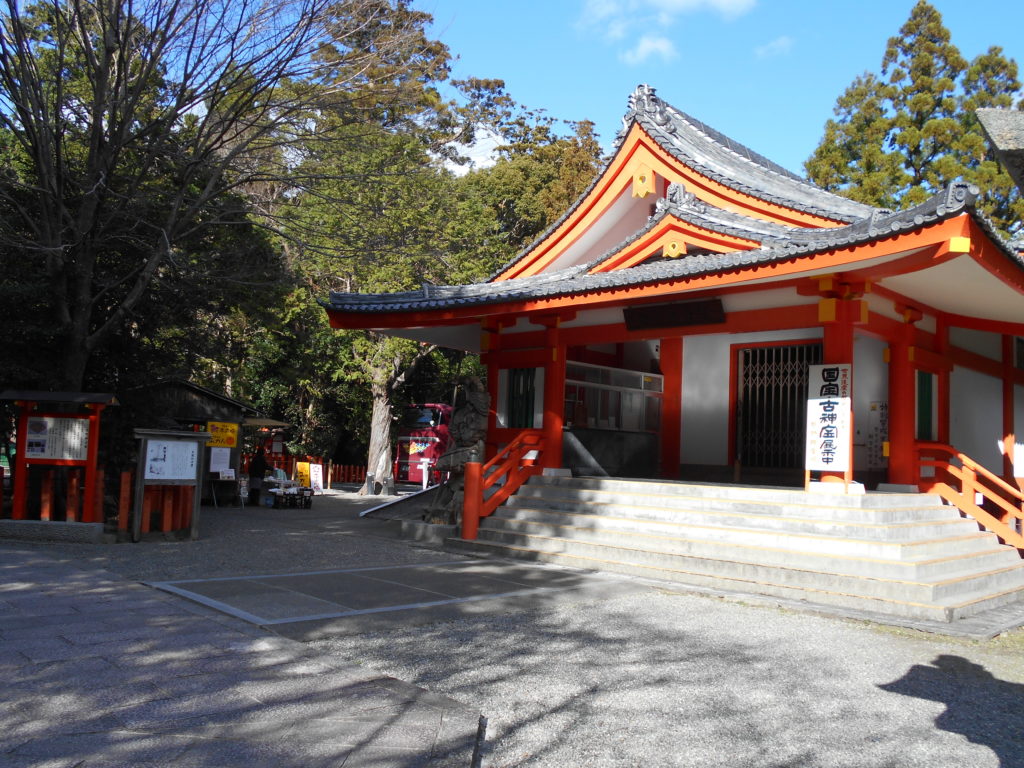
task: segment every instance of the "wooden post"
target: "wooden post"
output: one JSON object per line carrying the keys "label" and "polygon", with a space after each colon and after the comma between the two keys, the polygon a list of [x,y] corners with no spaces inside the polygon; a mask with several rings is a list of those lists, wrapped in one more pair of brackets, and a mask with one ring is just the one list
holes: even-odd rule
{"label": "wooden post", "polygon": [[896,484],[916,484],[917,478],[914,456],[914,434],[916,399],[914,373],[911,357],[913,353],[911,342],[913,335],[913,326],[907,322],[901,330],[900,338],[891,340],[889,350],[889,482]]}
{"label": "wooden post", "polygon": [[33,408],[35,403],[26,401],[19,401],[15,403],[19,409],[16,442],[16,449],[14,475],[14,481],[12,499],[12,518],[17,520],[26,519],[28,479],[29,468],[26,451],[29,413]]}
{"label": "wooden post", "polygon": [[661,338],[659,350],[661,371],[664,377],[660,431],[661,429],[661,476],[665,479],[677,479],[679,474],[681,431],[682,363],[683,343],[681,337]]}
{"label": "wooden post", "polygon": [[98,465],[100,415],[105,406],[97,403],[91,403],[86,405],[89,410],[88,423],[88,443],[87,458],[85,470],[84,493],[84,505],[83,519],[87,522],[103,522],[94,518],[97,479],[96,472]]}
{"label": "wooden post", "polygon": [[128,532],[129,512],[131,508],[132,500],[132,479],[133,473],[130,471],[122,471],[120,477],[119,501],[118,510],[118,530]]}
{"label": "wooden post", "polygon": [[46,521],[50,521],[52,517],[54,486],[54,471],[52,467],[48,467],[43,470],[43,475],[41,487],[40,504],[40,520]]}
{"label": "wooden post", "polygon": [[[862,302],[858,300],[840,299],[824,299],[819,306],[819,319],[823,321],[823,364],[853,364],[854,344],[853,334],[854,328],[854,312],[861,308]],[[852,479],[853,467],[853,438],[855,430],[852,411],[850,417],[850,429],[846,448],[849,458],[849,464],[844,472],[832,472],[822,471],[819,476],[823,482],[843,482],[847,490]],[[830,308],[832,313],[831,321],[825,320],[822,315],[828,315]],[[852,408],[852,380],[850,384],[851,410]]]}
{"label": "wooden post", "polygon": [[550,468],[560,468],[562,464],[562,446],[563,436],[566,366],[565,362],[566,346],[561,340],[559,330],[556,322],[545,330],[545,340],[550,356],[544,367],[543,414],[543,431],[545,438],[545,447],[543,465]]}
{"label": "wooden post", "polygon": [[[76,522],[79,518],[80,490],[80,477],[78,472],[73,468],[69,471],[66,500],[65,518],[67,522]],[[82,516],[83,523],[89,515],[88,511],[83,508],[81,517]]]}
{"label": "wooden post", "polygon": [[466,462],[465,467],[463,497],[462,538],[466,540],[475,540],[477,536],[482,503],[482,465],[478,462]]}

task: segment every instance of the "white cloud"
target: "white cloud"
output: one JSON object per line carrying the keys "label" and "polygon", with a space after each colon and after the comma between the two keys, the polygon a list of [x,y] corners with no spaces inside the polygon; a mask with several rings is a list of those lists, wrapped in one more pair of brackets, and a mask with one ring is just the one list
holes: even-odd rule
{"label": "white cloud", "polygon": [[735,18],[748,12],[755,6],[757,0],[641,0],[640,5],[649,5],[660,10],[673,15],[698,11],[708,9],[719,13],[727,18]]}
{"label": "white cloud", "polygon": [[599,34],[605,41],[616,43],[627,40],[635,35],[642,35],[632,49],[619,53],[620,60],[631,65],[641,64],[655,55],[666,62],[678,56],[675,45],[663,34],[653,35],[643,35],[644,30],[655,29],[663,33],[674,25],[680,16],[697,13],[715,13],[728,20],[734,19],[752,10],[758,0],[584,0],[577,28]]}
{"label": "white cloud", "polygon": [[638,42],[634,48],[621,54],[620,59],[625,63],[632,66],[644,63],[654,56],[660,57],[665,62],[675,59],[678,55],[674,44],[668,38],[662,37],[643,36]]}
{"label": "white cloud", "polygon": [[755,48],[755,56],[760,59],[771,58],[783,55],[787,53],[792,49],[794,42],[793,38],[783,35],[765,44]]}
{"label": "white cloud", "polygon": [[579,23],[580,27],[600,29],[608,38],[617,39],[629,27],[644,27],[654,23],[660,26],[669,26],[681,15],[707,11],[717,13],[727,19],[734,19],[752,10],[758,0],[584,0]]}

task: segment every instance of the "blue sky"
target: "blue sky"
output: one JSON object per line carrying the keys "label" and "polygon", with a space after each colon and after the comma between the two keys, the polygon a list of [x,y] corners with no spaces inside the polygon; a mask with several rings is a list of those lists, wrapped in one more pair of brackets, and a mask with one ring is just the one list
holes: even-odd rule
{"label": "blue sky", "polygon": [[[837,98],[858,73],[878,72],[888,37],[896,34],[911,12],[913,0],[539,0],[413,0],[416,7],[433,15],[432,35],[446,43],[457,58],[453,75],[502,78],[514,99],[531,108],[542,108],[555,118],[592,120],[607,147],[621,124],[628,96],[639,83],[649,83],[666,101],[797,173],[818,143]],[[1024,0],[933,0],[962,55],[970,59],[996,44],[1024,68]]]}

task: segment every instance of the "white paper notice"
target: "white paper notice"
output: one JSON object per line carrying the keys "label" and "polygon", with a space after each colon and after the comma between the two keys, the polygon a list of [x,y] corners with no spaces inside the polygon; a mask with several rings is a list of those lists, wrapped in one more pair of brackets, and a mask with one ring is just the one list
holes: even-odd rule
{"label": "white paper notice", "polygon": [[147,442],[147,448],[145,468],[145,480],[196,480],[196,473],[198,453],[198,446],[196,441],[173,441],[151,440]]}

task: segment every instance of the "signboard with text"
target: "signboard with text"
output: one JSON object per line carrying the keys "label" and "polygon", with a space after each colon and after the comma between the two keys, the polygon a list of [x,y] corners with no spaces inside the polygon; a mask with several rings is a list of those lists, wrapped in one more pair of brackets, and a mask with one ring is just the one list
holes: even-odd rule
{"label": "signboard with text", "polygon": [[851,468],[852,420],[852,364],[809,365],[805,468],[812,471],[846,472]]}
{"label": "signboard with text", "polygon": [[86,461],[88,457],[88,441],[89,423],[87,417],[79,418],[32,416],[27,419],[27,432],[25,448],[26,457],[30,459],[43,459],[73,461]]}
{"label": "signboard with text", "polygon": [[315,493],[323,493],[323,464],[310,464],[310,485]]}
{"label": "signboard with text", "polygon": [[146,442],[146,450],[144,480],[186,480],[196,481],[198,454],[198,444],[194,441],[162,440],[153,439]]}
{"label": "signboard with text", "polygon": [[237,446],[238,440],[238,424],[234,423],[211,421],[206,424],[207,430],[211,434],[211,438],[207,444],[209,446],[224,447],[233,448]]}

